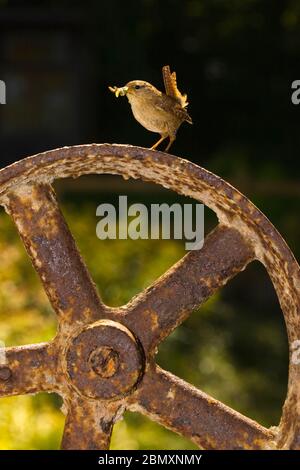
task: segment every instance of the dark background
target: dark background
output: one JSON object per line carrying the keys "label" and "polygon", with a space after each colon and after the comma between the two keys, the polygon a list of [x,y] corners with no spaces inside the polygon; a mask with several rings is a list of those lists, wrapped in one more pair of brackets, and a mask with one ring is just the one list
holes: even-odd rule
{"label": "dark background", "polygon": [[92,142],[123,142],[147,146],[155,142],[155,135],[147,132],[132,119],[126,100],[116,102],[106,88],[111,84],[122,85],[132,79],[146,79],[162,90],[161,66],[168,63],[177,72],[180,89],[188,93],[194,126],[183,126],[172,151],[216,170],[237,173],[242,169],[250,177],[299,177],[299,108],[291,104],[291,82],[299,77],[300,22],[300,6],[298,1],[238,0],[233,1],[211,0],[167,0],[162,2],[155,0],[101,2],[88,0],[84,2],[48,1],[0,1],[0,11],[0,65],[1,79],[7,82],[7,106],[1,106],[1,126],[2,166],[28,155],[58,146]]}
{"label": "dark background", "polygon": [[[58,2],[54,1],[0,1],[0,78],[7,84],[7,104],[0,106],[1,167],[27,156],[60,146],[98,142],[125,143],[150,147],[157,137],[143,128],[133,118],[126,98],[117,99],[107,90],[108,85],[123,85],[131,79],[145,79],[162,90],[161,66],[168,64],[177,72],[179,89],[188,94],[194,126],[183,124],[170,152],[197,163],[226,179],[252,200],[270,219],[283,235],[298,259],[300,255],[299,240],[300,186],[299,182],[300,106],[291,104],[292,82],[300,78],[300,2],[271,0],[167,0]],[[287,339],[280,309],[271,282],[262,267],[254,263],[202,309],[201,323],[195,315],[160,350],[158,363],[266,425],[277,424],[286,391],[287,371]],[[120,245],[108,245],[120,258],[97,251],[98,259],[91,251],[95,238],[94,204],[133,190],[114,179],[102,186],[80,180],[71,185],[67,181],[57,187],[67,218],[82,252],[106,301],[113,304],[127,301],[136,291],[152,282],[182,252],[163,247],[158,251],[153,244],[140,255],[136,244],[126,247],[126,257]],[[138,430],[148,444],[139,441],[138,446],[157,446],[151,426],[128,420],[128,429]],[[151,202],[152,189],[144,191],[140,185],[130,194],[134,200]],[[74,216],[80,212],[90,222],[81,226]],[[57,446],[56,437],[50,445],[48,436],[40,446]],[[12,439],[1,447],[19,445]],[[12,239],[11,232],[7,232],[7,245]],[[122,286],[127,283],[127,290],[123,296]],[[151,264],[150,274],[143,274]]]}
{"label": "dark background", "polygon": [[300,3],[296,0],[283,1],[275,0],[182,0],[98,1],[73,2],[61,1],[0,1],[0,78],[7,84],[7,105],[0,105],[1,167],[26,156],[65,145],[96,142],[112,142],[151,146],[158,136],[147,131],[134,120],[126,98],[115,99],[108,89],[108,85],[123,85],[131,79],[146,79],[162,90],[161,66],[168,63],[177,72],[179,88],[188,94],[194,125],[182,124],[171,152],[195,162],[225,178],[255,202],[287,237],[291,247],[297,253],[300,230],[298,220],[300,189],[299,181],[300,107],[292,104],[292,82],[300,77],[299,57],[300,49]]}

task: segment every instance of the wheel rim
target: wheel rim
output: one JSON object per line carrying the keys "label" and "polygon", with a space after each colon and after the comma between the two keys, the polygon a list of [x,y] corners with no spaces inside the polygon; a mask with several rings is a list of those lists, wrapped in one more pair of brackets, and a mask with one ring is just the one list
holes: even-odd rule
{"label": "wheel rim", "polygon": [[[60,324],[57,337],[50,343],[19,348],[6,348],[8,363],[0,381],[0,396],[48,390],[56,391],[63,396],[68,410],[63,443],[63,448],[108,448],[112,424],[125,408],[139,411],[166,426],[188,437],[205,448],[300,448],[299,412],[300,394],[300,365],[292,360],[293,346],[300,337],[300,270],[295,258],[278,232],[264,215],[243,195],[222,179],[192,163],[164,153],[125,145],[95,144],[58,149],[27,158],[0,171],[0,202],[14,220],[33,264],[40,276],[50,301],[58,316]],[[288,392],[280,424],[277,429],[268,430],[158,368],[154,362],[154,351],[158,344],[186,318],[189,312],[256,258],[265,266],[275,288],[284,316],[287,329],[290,351]],[[206,239],[202,250],[188,254],[152,286],[120,309],[108,308],[100,299],[59,210],[51,184],[55,179],[95,174],[114,174],[155,183],[204,203],[217,214],[219,225]],[[144,353],[146,362],[143,378],[138,380],[126,394],[110,401],[93,400],[74,391],[69,381],[66,362],[62,358],[67,353],[64,338],[70,347],[74,333],[102,319],[116,322],[129,330],[141,345],[140,370],[144,367]],[[191,415],[187,424],[171,411],[183,404],[184,412]],[[69,267],[69,285],[57,286],[57,278],[63,276],[66,263]],[[172,407],[163,411],[157,397],[171,401]],[[34,380],[23,373],[24,364],[35,371]],[[206,261],[208,269],[200,269],[200,259]],[[184,292],[183,300],[179,295],[172,295],[181,288]],[[165,306],[156,302],[163,295]],[[53,363],[57,365],[55,377],[53,373]],[[218,259],[212,262],[213,252]],[[199,435],[208,430],[208,436]],[[95,422],[102,423],[99,430]],[[70,297],[74,304],[70,308]]]}

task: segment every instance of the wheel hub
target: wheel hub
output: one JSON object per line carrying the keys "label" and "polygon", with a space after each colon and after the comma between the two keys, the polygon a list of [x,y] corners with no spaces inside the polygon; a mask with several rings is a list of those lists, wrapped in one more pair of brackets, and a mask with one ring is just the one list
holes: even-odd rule
{"label": "wheel hub", "polygon": [[134,388],[141,376],[143,369],[143,356],[141,348],[131,332],[124,326],[119,323],[109,320],[101,320],[84,328],[72,339],[71,344],[66,353],[67,371],[72,385],[80,394],[90,398],[99,399],[110,399],[122,396],[130,392]]}

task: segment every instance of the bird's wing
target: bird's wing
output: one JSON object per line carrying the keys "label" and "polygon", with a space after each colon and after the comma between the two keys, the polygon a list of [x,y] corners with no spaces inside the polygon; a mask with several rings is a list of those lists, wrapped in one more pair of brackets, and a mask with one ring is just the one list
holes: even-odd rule
{"label": "bird's wing", "polygon": [[175,103],[173,96],[166,100],[166,96],[158,95],[159,96],[155,96],[155,98],[153,101],[155,107],[165,114],[167,120],[169,117],[170,112],[175,114],[181,121],[186,121],[191,124],[193,123],[191,118],[187,111],[186,107],[182,107],[180,103],[176,100]]}
{"label": "bird's wing", "polygon": [[180,105],[185,109],[188,105],[187,98],[186,94],[182,95],[180,91],[178,90],[177,85],[176,72],[171,73],[170,69],[171,68],[167,65],[162,68],[162,71],[164,83],[166,94],[176,99]]}
{"label": "bird's wing", "polygon": [[192,118],[191,117],[188,113],[185,107],[177,106],[174,111],[177,116],[181,119],[188,122],[189,124],[193,124]]}

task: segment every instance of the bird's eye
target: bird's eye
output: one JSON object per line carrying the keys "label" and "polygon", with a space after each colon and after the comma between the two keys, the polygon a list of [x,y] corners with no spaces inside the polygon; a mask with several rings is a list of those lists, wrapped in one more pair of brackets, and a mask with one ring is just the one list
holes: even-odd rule
{"label": "bird's eye", "polygon": [[133,87],[137,90],[141,88],[141,85],[135,85],[135,87]]}

